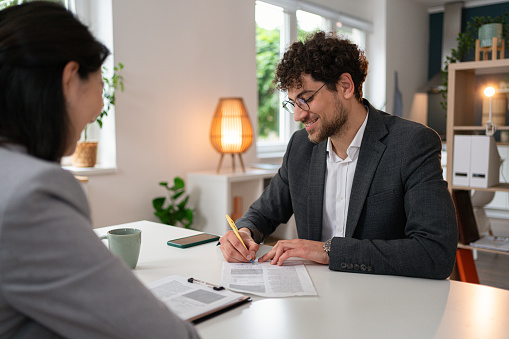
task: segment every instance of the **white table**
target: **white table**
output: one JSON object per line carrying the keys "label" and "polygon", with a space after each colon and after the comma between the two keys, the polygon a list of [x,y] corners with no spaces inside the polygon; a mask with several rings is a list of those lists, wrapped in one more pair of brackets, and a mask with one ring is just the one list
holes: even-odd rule
{"label": "white table", "polygon": [[[509,291],[490,287],[448,280],[441,281],[391,276],[382,276],[330,271],[327,266],[307,262],[306,266],[318,294],[313,297],[265,298],[252,296],[253,302],[246,304],[198,324],[197,329],[202,338],[234,338],[238,339],[261,338],[460,338],[509,338]],[[142,245],[138,266],[132,272],[146,284],[173,274],[199,279],[215,284],[220,284],[222,265],[224,261],[220,250],[214,242],[187,249],[179,249],[165,245],[167,240],[193,234],[198,232],[144,221],[95,229],[99,236],[114,228],[127,227],[142,229]],[[259,254],[267,252],[269,247],[263,245]]]}

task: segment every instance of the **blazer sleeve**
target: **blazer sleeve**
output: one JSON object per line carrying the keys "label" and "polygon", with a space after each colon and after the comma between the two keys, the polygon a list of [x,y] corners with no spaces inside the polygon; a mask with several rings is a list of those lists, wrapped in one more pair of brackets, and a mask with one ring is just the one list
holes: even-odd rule
{"label": "blazer sleeve", "polygon": [[[351,272],[398,275],[438,279],[445,279],[451,274],[454,264],[458,235],[455,211],[447,185],[443,179],[440,161],[441,142],[435,132],[427,128],[420,128],[406,135],[406,140],[399,140],[399,161],[395,168],[399,166],[399,173],[386,173],[378,180],[384,180],[386,185],[393,184],[393,194],[396,198],[391,200],[387,194],[384,198],[367,199],[363,208],[363,216],[369,214],[370,218],[366,218],[363,225],[357,225],[365,229],[403,229],[401,235],[392,239],[360,238],[333,238],[330,254],[330,269]],[[378,184],[373,181],[372,186]]]}
{"label": "blazer sleeve", "polygon": [[142,338],[148,336],[152,338],[198,338],[193,327],[176,316],[145,287],[119,259],[111,254],[92,229],[86,198],[80,186],[72,176],[58,167],[43,170],[22,182],[10,196],[1,225],[0,244],[0,285],[5,309],[15,310],[17,314],[10,319],[23,317],[25,323],[29,320],[34,324],[64,337],[99,338]]}
{"label": "blazer sleeve", "polygon": [[236,225],[240,228],[245,227],[249,228],[254,239],[257,243],[261,243],[267,236],[274,232],[279,225],[287,222],[293,214],[293,208],[288,179],[288,159],[294,143],[295,133],[289,141],[283,160],[282,165],[277,174],[272,179],[270,183],[258,199],[252,204],[244,215],[236,221]]}

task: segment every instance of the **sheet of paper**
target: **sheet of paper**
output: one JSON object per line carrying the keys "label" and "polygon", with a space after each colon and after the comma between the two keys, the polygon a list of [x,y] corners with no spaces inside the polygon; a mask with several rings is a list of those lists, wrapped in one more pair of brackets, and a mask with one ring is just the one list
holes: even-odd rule
{"label": "sheet of paper", "polygon": [[509,239],[507,238],[498,238],[491,236],[486,236],[474,242],[470,243],[470,246],[489,249],[504,251],[509,251]]}
{"label": "sheet of paper", "polygon": [[174,275],[162,279],[149,284],[148,287],[156,297],[163,301],[167,306],[181,318],[185,320],[191,320],[200,315],[206,314],[210,312],[221,308],[227,305],[234,304],[244,298],[243,295],[226,290],[218,291],[209,286],[197,283],[189,283],[186,278]]}
{"label": "sheet of paper", "polygon": [[283,297],[296,296],[317,295],[309,275],[304,265],[299,261],[286,261],[283,266],[272,265],[268,262],[262,263],[223,263],[222,278],[222,286],[228,289],[244,293],[248,293],[265,297]]}

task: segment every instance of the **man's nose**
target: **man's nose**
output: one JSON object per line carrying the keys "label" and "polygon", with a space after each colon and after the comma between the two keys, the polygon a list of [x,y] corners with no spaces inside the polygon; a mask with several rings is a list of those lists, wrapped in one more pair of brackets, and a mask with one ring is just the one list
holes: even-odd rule
{"label": "man's nose", "polygon": [[294,119],[296,122],[301,121],[307,116],[308,112],[308,111],[301,109],[297,104],[295,107],[294,115]]}

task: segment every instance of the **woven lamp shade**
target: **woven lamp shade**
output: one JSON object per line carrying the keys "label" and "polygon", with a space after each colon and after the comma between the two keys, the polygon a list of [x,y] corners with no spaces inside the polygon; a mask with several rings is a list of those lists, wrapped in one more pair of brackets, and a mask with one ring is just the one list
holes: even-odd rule
{"label": "woven lamp shade", "polygon": [[[251,145],[253,141],[253,132],[250,120],[242,98],[220,98],[212,122],[210,133],[211,144],[216,150],[222,154],[228,153],[229,154],[240,154],[246,151]],[[222,156],[221,158],[218,171],[222,160]]]}
{"label": "woven lamp shade", "polygon": [[219,153],[231,153],[235,154],[244,152],[251,146],[253,139],[253,130],[242,98],[220,98],[212,122],[210,133],[210,139],[213,146]]}

